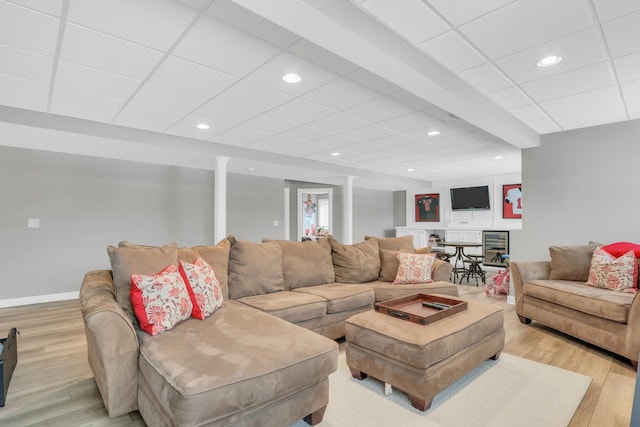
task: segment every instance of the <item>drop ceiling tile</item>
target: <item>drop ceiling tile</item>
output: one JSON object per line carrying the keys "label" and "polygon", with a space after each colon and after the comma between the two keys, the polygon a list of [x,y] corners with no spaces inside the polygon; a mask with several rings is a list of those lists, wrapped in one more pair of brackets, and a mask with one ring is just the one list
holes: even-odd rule
{"label": "drop ceiling tile", "polygon": [[45,111],[47,107],[49,85],[34,81],[18,78],[0,73],[0,105],[5,105],[13,107],[38,111]]}
{"label": "drop ceiling tile", "polygon": [[503,108],[508,110],[525,105],[531,104],[531,100],[516,87],[514,86],[487,94],[490,98]]}
{"label": "drop ceiling tile", "polygon": [[486,63],[459,73],[460,77],[465,80],[478,91],[484,94],[506,88],[512,86],[512,82],[507,79],[492,63]]}
{"label": "drop ceiling tile", "polygon": [[438,120],[433,118],[422,112],[416,112],[410,114],[378,122],[379,125],[400,132],[409,132],[418,129],[424,129],[431,128],[442,123]]}
{"label": "drop ceiling tile", "polygon": [[400,147],[404,145],[413,144],[417,142],[415,138],[400,134],[391,134],[393,135],[386,136],[375,140],[376,145],[386,148],[395,148]]}
{"label": "drop ceiling tile", "polygon": [[309,123],[312,126],[326,130],[333,133],[341,133],[368,125],[369,123],[356,117],[341,113],[337,113]]}
{"label": "drop ceiling tile", "polygon": [[6,0],[12,3],[17,4],[49,14],[57,17],[61,16],[63,0]]}
{"label": "drop ceiling tile", "polygon": [[88,120],[110,123],[123,105],[123,101],[94,95],[89,93],[69,89],[58,86],[54,89],[52,98],[50,112],[56,114],[75,117]]}
{"label": "drop ceiling tile", "polygon": [[[606,59],[602,51],[598,36],[594,28],[589,29],[572,34],[552,41],[508,56],[495,61],[496,65],[517,84],[542,78],[602,62]],[[552,54],[561,56],[565,59],[558,64],[550,67],[539,67],[535,64],[541,59]]]}
{"label": "drop ceiling tile", "polygon": [[613,61],[617,77],[620,83],[623,83],[631,81],[640,79],[640,53],[636,53],[615,59]]}
{"label": "drop ceiling tile", "polygon": [[513,1],[514,0],[485,0],[481,1],[455,0],[426,0],[430,4],[449,21],[457,27],[467,22],[482,16]]}
{"label": "drop ceiling tile", "polygon": [[287,120],[265,114],[263,114],[250,119],[243,123],[242,126],[249,129],[258,131],[269,134],[276,134],[300,126],[300,124]]}
{"label": "drop ceiling tile", "polygon": [[149,80],[151,82],[164,87],[200,96],[208,99],[213,97],[238,81],[238,78],[170,55],[151,76]]}
{"label": "drop ceiling tile", "polygon": [[522,84],[520,87],[537,102],[566,96],[612,85],[615,83],[611,75],[607,62],[603,62],[574,70],[570,71]]}
{"label": "drop ceiling tile", "polygon": [[158,132],[162,132],[171,127],[182,118],[182,115],[174,112],[146,107],[132,103],[128,103],[113,123],[124,126],[143,129]]}
{"label": "drop ceiling tile", "polygon": [[339,149],[353,145],[358,143],[360,141],[341,135],[332,135],[327,137],[316,140],[315,143],[318,152],[328,152],[332,150]]}
{"label": "drop ceiling tile", "polygon": [[599,107],[608,106],[621,103],[621,99],[619,98],[616,86],[612,86],[590,91],[546,101],[540,103],[540,107],[544,109],[548,114],[554,117],[558,115],[574,113]]}
{"label": "drop ceiling tile", "polygon": [[338,56],[327,50],[305,39],[302,39],[287,50],[298,56],[323,67],[339,75],[344,75],[352,72],[358,69],[359,67],[351,62]]}
{"label": "drop ceiling tile", "polygon": [[59,60],[56,76],[56,85],[70,89],[108,98],[122,100],[128,100],[139,86],[141,81],[118,75],[105,72],[66,61]]}
{"label": "drop ceiling tile", "polygon": [[424,43],[420,44],[420,49],[426,53],[446,68],[456,73],[475,67],[486,62],[484,58],[471,46],[453,31],[449,31]]}
{"label": "drop ceiling tile", "polygon": [[563,130],[567,130],[584,127],[592,126],[626,120],[627,118],[624,108],[621,104],[617,104],[574,113],[554,116],[554,120],[561,126]]}
{"label": "drop ceiling tile", "polygon": [[43,83],[48,83],[51,79],[51,75],[53,64],[53,58],[43,55],[38,54],[4,45],[0,45],[0,73]]}
{"label": "drop ceiling tile", "polygon": [[297,139],[305,141],[315,141],[322,138],[332,135],[331,133],[324,130],[306,125],[308,126],[302,126],[288,130],[277,135],[285,137]]}
{"label": "drop ceiling tile", "polygon": [[621,85],[621,90],[624,97],[625,101],[629,102],[632,101],[640,100],[640,79],[632,82],[626,83]]}
{"label": "drop ceiling tile", "polygon": [[[246,77],[247,80],[281,92],[296,96],[303,94],[324,85],[333,80],[337,79],[338,75],[288,52],[284,52],[273,58]],[[302,79],[299,83],[287,83],[282,78],[285,74],[294,73],[300,75]]]}
{"label": "drop ceiling tile", "polygon": [[206,13],[210,16],[229,25],[239,29],[280,48],[285,48],[293,44],[295,41],[300,39],[298,36],[258,15],[253,13],[229,0],[215,0]]}
{"label": "drop ceiling tile", "polygon": [[640,10],[640,2],[633,0],[593,0],[593,2],[599,18],[602,23],[627,14],[635,11]]}
{"label": "drop ceiling tile", "polygon": [[224,103],[259,112],[265,111],[282,104],[293,98],[283,93],[255,84],[242,80],[216,97],[217,101]]}
{"label": "drop ceiling tile", "polygon": [[219,133],[210,139],[216,142],[219,142],[236,146],[246,146],[253,142],[255,142],[270,136],[269,134],[250,129],[241,126],[237,126]]}
{"label": "drop ceiling tile", "polygon": [[59,23],[60,19],[17,5],[0,1],[0,43],[3,44],[48,56],[54,56],[56,47]]}
{"label": "drop ceiling tile", "polygon": [[349,114],[370,122],[376,122],[393,118],[408,114],[412,112],[412,109],[395,101],[385,98],[380,98],[375,100],[346,110],[345,113]]}
{"label": "drop ceiling tile", "polygon": [[280,150],[299,145],[306,141],[299,139],[287,136],[281,135],[276,135],[265,138],[255,143],[249,144],[249,147],[253,149],[259,149],[265,151],[276,150]]}
{"label": "drop ceiling tile", "polygon": [[527,123],[528,122],[537,120],[542,119],[547,117],[545,113],[535,104],[531,104],[518,107],[509,110],[510,113],[523,122]]}
{"label": "drop ceiling tile", "polygon": [[637,101],[627,102],[627,109],[629,113],[630,119],[639,119],[640,117],[640,100]]}
{"label": "drop ceiling tile", "polygon": [[402,2],[402,7],[398,7],[398,5],[387,0],[369,0],[360,5],[366,10],[394,31],[414,44],[419,44],[448,30],[449,26],[420,0],[406,0]]}
{"label": "drop ceiling tile", "polygon": [[[124,76],[143,81],[150,73],[163,56],[156,51],[95,31],[67,22],[60,58],[65,60],[101,70],[106,72]],[[91,45],[91,49],[86,48]]]}
{"label": "drop ceiling tile", "polygon": [[345,76],[350,80],[357,84],[384,95],[388,95],[397,92],[401,90],[398,86],[386,80],[367,70],[361,68]]}
{"label": "drop ceiling tile", "polygon": [[317,120],[335,113],[335,110],[329,109],[314,103],[306,101],[300,98],[296,98],[269,111],[269,114],[283,119],[293,121],[299,123],[308,123]]}
{"label": "drop ceiling tile", "polygon": [[205,103],[206,99],[195,95],[166,88],[150,83],[146,83],[135,95],[131,102],[139,105],[162,110],[171,111],[182,115],[190,113]]}
{"label": "drop ceiling tile", "polygon": [[381,126],[375,125],[368,125],[363,127],[355,129],[350,131],[344,132],[344,135],[358,140],[364,141],[373,140],[394,134],[395,132],[387,128]]}
{"label": "drop ceiling tile", "polygon": [[248,34],[213,19],[205,16],[190,30],[174,50],[173,55],[237,77],[241,77],[249,73],[278,53],[279,49]]}
{"label": "drop ceiling tile", "polygon": [[208,102],[191,115],[198,120],[207,122],[208,120],[235,125],[258,115],[257,112],[237,107],[213,100]]}
{"label": "drop ceiling tile", "polygon": [[[565,0],[561,2],[554,0],[521,0],[512,3],[460,27],[460,31],[491,59],[496,59],[564,36],[590,27],[594,24],[584,0]],[[540,29],[540,23],[544,23],[544,31]]]}
{"label": "drop ceiling tile", "polygon": [[145,46],[164,51],[170,48],[186,29],[197,14],[195,10],[174,1],[166,0],[139,0],[135,1],[123,0],[112,0],[108,1],[96,0],[83,0],[69,2],[68,21],[92,28],[105,33]]}
{"label": "drop ceiling tile", "polygon": [[323,86],[303,95],[302,98],[320,105],[339,111],[346,110],[355,106],[366,103],[380,97],[380,94],[363,87],[343,78],[333,81]]}
{"label": "drop ceiling tile", "polygon": [[640,40],[640,11],[619,18],[601,25],[612,59],[640,51],[640,45],[637,40]]}

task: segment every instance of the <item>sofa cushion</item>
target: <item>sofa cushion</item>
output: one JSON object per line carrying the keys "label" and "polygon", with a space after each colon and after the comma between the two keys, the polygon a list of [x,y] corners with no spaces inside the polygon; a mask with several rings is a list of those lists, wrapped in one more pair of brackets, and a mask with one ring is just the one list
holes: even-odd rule
{"label": "sofa cushion", "polygon": [[299,287],[310,286],[335,282],[335,277],[331,254],[331,246],[327,239],[321,239],[317,241],[294,242],[288,241],[276,241],[282,247],[284,285],[286,290],[291,290]]}
{"label": "sofa cushion", "polygon": [[635,293],[637,289],[638,267],[638,262],[632,250],[618,257],[617,258],[601,248],[596,248],[593,253],[587,285],[608,289],[614,291],[632,292]]}
{"label": "sofa cushion", "polygon": [[435,258],[435,254],[415,254],[398,252],[397,256],[399,263],[397,275],[392,284],[416,284],[432,282],[432,269]]}
{"label": "sofa cushion", "polygon": [[342,244],[332,237],[328,237],[330,243],[332,247],[332,257],[334,268],[336,282],[345,283],[362,283],[378,279],[380,268],[380,261],[378,244],[377,239],[370,239],[360,243],[349,245]]}
{"label": "sofa cushion", "polygon": [[231,245],[229,238],[224,238],[214,246],[195,246],[178,249],[178,259],[186,262],[193,263],[199,256],[213,268],[216,277],[220,284],[223,294],[224,299],[229,299],[228,282],[228,274],[229,256]]}
{"label": "sofa cushion", "polygon": [[438,281],[429,283],[421,284],[395,285],[388,282],[374,281],[360,286],[365,285],[373,289],[375,296],[375,301],[379,302],[421,293],[432,294],[443,294],[457,297],[459,294],[457,286],[447,281]]}
{"label": "sofa cushion", "polygon": [[550,264],[551,269],[549,279],[556,280],[571,280],[585,282],[588,280],[591,257],[594,250],[597,246],[593,243],[588,245],[560,246],[551,246],[549,249],[551,259]]}
{"label": "sofa cushion", "polygon": [[192,317],[203,320],[222,306],[223,302],[222,290],[213,270],[211,266],[204,261],[200,256],[193,263],[189,263],[182,260],[179,261],[179,272],[187,286],[187,290],[193,306]]}
{"label": "sofa cushion", "polygon": [[399,265],[399,261],[397,255],[398,251],[405,252],[404,250],[395,251],[389,250],[381,249],[379,250],[380,256],[381,266],[379,275],[378,280],[388,282],[392,282],[396,277]]}
{"label": "sofa cushion", "polygon": [[400,237],[384,238],[372,236],[365,236],[365,241],[371,239],[377,241],[380,249],[394,251],[415,252],[415,249],[412,235],[408,235]]}
{"label": "sofa cushion", "polygon": [[372,308],[375,297],[371,288],[358,284],[353,284],[334,283],[329,284],[298,288],[294,291],[314,295],[321,297],[327,301],[327,314],[336,313],[346,311],[355,308],[370,305]]}
{"label": "sofa cushion", "polygon": [[523,282],[523,295],[532,297],[602,318],[621,323],[626,323],[628,319],[628,313],[634,294],[618,292],[614,292],[604,289],[587,286],[581,282],[561,280],[531,280]]}
{"label": "sofa cushion", "polygon": [[327,301],[323,298],[311,295],[288,291],[250,296],[237,299],[238,301],[290,322],[297,323],[311,319],[321,317],[325,315],[327,311]]}
{"label": "sofa cushion", "polygon": [[117,300],[130,318],[134,318],[130,300],[131,274],[137,274],[154,275],[161,271],[168,265],[177,263],[177,245],[172,243],[161,247],[134,245],[118,247],[110,246],[107,249],[113,273]]}
{"label": "sofa cushion", "polygon": [[171,264],[156,275],[131,274],[131,281],[130,296],[132,307],[141,329],[152,335],[156,335],[172,329],[175,325],[191,316],[193,306],[185,283],[176,266]]}
{"label": "sofa cushion", "polygon": [[202,321],[191,319],[181,323],[167,333],[155,336],[142,336],[140,343],[140,379],[155,396],[162,396],[157,400],[165,413],[172,414],[173,419],[166,423],[173,425],[228,425],[238,421],[237,416],[248,408],[259,407],[297,392],[326,379],[337,367],[338,346],[334,341],[235,301],[226,301],[223,307],[212,316]]}
{"label": "sofa cushion", "polygon": [[232,244],[229,257],[229,294],[231,299],[276,292],[284,290],[282,255],[282,247],[276,242],[255,243],[229,237]]}

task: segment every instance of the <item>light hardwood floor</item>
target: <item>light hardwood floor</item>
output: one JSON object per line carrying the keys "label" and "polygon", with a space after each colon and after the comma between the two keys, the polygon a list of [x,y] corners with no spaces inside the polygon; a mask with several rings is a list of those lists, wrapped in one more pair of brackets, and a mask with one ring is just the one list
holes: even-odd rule
{"label": "light hardwood floor", "polygon": [[[18,338],[18,364],[11,382],[5,407],[0,408],[0,427],[21,426],[145,426],[137,412],[109,419],[104,408],[87,362],[84,328],[78,300],[66,301],[11,308],[0,309],[0,334],[6,334],[11,327],[17,327],[21,334]],[[635,372],[626,360],[533,322],[527,326],[519,323],[513,305],[507,305],[505,296],[485,297],[483,287],[460,285],[460,295],[466,298],[492,302],[504,307],[506,336],[505,352],[587,375],[594,378],[570,425],[571,427],[594,426],[629,426],[635,381]]]}

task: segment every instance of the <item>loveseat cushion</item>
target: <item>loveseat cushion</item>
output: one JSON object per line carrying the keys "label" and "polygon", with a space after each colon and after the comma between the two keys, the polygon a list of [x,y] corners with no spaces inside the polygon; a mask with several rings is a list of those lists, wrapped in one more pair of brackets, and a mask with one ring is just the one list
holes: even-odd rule
{"label": "loveseat cushion", "polygon": [[290,322],[296,323],[324,316],[327,312],[327,301],[323,298],[317,296],[295,292],[287,291],[251,296],[236,299],[238,301]]}
{"label": "loveseat cushion", "polygon": [[605,319],[621,323],[627,323],[630,305],[635,295],[627,293],[610,291],[610,290],[592,287],[576,281],[556,280],[541,280],[531,280],[523,282],[523,295],[529,296]]}
{"label": "loveseat cushion", "polygon": [[291,290],[300,287],[317,285],[335,282],[335,276],[331,254],[331,246],[327,239],[321,239],[316,241],[293,242],[280,240],[276,242],[282,247],[284,285],[286,290]]}
{"label": "loveseat cushion", "polygon": [[260,244],[242,240],[237,240],[232,236],[227,237],[232,244],[229,257],[229,295],[231,299],[276,292],[284,290],[284,283],[282,265],[282,247],[275,241]]}
{"label": "loveseat cushion", "polygon": [[224,299],[229,299],[228,280],[228,272],[229,258],[231,243],[229,239],[224,238],[214,246],[195,246],[182,248],[178,248],[178,259],[193,264],[199,256],[213,268],[216,277],[222,289]]}
{"label": "loveseat cushion", "polygon": [[591,259],[593,252],[597,246],[596,244],[591,244],[587,245],[559,246],[550,246],[549,249],[551,259],[550,264],[551,269],[549,279],[556,280],[570,280],[584,282],[588,280]]}
{"label": "loveseat cushion", "polygon": [[363,242],[350,245],[346,245],[341,243],[332,237],[327,237],[332,247],[332,257],[336,282],[343,283],[362,283],[378,279],[380,268],[380,261],[378,244],[377,239],[370,239]]}
{"label": "loveseat cushion", "polygon": [[321,285],[299,288],[295,289],[296,292],[314,295],[322,298],[327,301],[327,313],[329,314],[347,311],[352,309],[369,305],[373,308],[373,303],[375,298],[373,290],[371,288],[357,284],[332,283],[330,284]]}
{"label": "loveseat cushion", "polygon": [[383,238],[372,236],[365,236],[365,241],[372,239],[377,241],[379,248],[383,250],[396,251],[411,252],[415,252],[413,237],[412,235],[408,235],[400,237],[395,237]]}
{"label": "loveseat cushion", "polygon": [[235,301],[226,301],[222,308],[204,321],[189,319],[167,333],[152,337],[141,337],[139,362],[141,379],[163,407],[165,413],[172,414],[171,425],[204,425],[220,423],[229,424],[234,420],[234,415],[253,407],[282,398],[326,379],[337,367],[338,346],[335,342],[310,331]]}
{"label": "loveseat cushion", "polygon": [[128,316],[133,319],[133,312],[130,298],[131,276],[133,274],[156,275],[170,264],[177,265],[177,245],[173,243],[160,247],[146,246],[129,244],[128,242],[121,242],[120,247],[108,246],[107,251],[110,259],[116,290],[116,299]]}

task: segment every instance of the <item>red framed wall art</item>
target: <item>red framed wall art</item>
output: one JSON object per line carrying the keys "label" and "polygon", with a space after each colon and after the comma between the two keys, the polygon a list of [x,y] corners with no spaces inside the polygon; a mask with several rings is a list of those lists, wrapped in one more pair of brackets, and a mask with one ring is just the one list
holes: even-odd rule
{"label": "red framed wall art", "polygon": [[508,185],[503,185],[503,218],[508,219],[522,219],[522,184],[510,184]]}
{"label": "red framed wall art", "polygon": [[439,201],[440,193],[434,193],[430,194],[415,194],[415,222],[440,222],[440,216]]}

